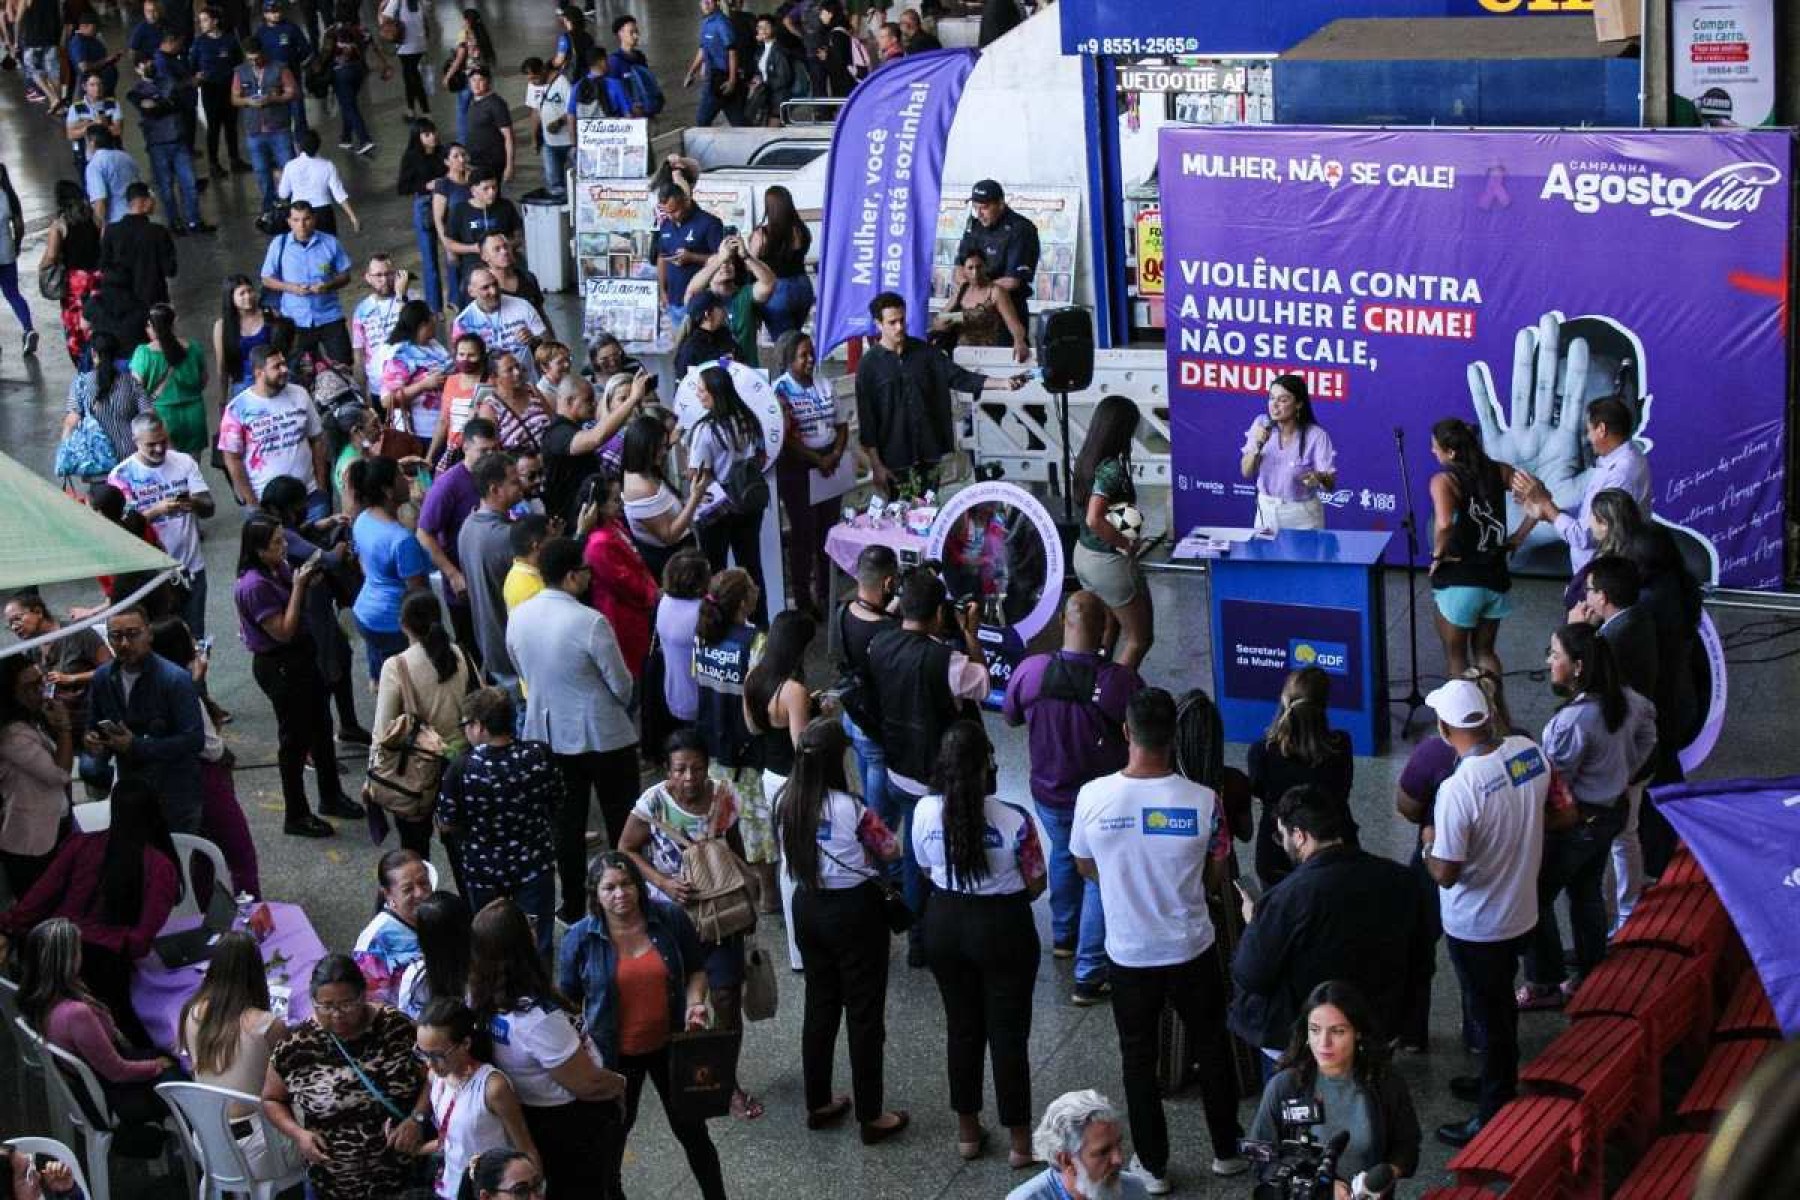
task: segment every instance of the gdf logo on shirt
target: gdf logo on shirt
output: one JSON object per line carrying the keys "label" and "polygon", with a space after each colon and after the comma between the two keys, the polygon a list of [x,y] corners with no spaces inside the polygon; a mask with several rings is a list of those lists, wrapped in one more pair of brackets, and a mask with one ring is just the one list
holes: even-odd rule
{"label": "gdf logo on shirt", "polygon": [[1348,674],[1348,652],[1346,644],[1308,639],[1291,639],[1289,646],[1289,663],[1294,668],[1317,667],[1329,674],[1342,676]]}
{"label": "gdf logo on shirt", "polygon": [[1524,783],[1544,773],[1546,768],[1541,754],[1534,748],[1522,752],[1507,760],[1505,764],[1509,780],[1516,786]]}
{"label": "gdf logo on shirt", "polygon": [[1197,810],[1192,808],[1159,808],[1146,808],[1142,814],[1142,832],[1147,836],[1197,837],[1199,832]]}

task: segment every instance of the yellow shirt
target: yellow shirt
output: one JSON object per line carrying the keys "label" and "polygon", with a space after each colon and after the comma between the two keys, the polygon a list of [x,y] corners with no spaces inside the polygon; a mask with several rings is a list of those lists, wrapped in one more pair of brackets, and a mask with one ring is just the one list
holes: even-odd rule
{"label": "yellow shirt", "polygon": [[503,600],[508,614],[544,589],[544,584],[537,568],[522,560],[515,558],[503,584]]}

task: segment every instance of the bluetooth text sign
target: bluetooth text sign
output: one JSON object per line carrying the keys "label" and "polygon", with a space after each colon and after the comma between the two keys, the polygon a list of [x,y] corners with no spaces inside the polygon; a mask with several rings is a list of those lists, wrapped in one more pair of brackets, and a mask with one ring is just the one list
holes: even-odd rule
{"label": "bluetooth text sign", "polygon": [[1281,604],[1227,598],[1219,602],[1221,643],[1215,651],[1222,656],[1225,697],[1234,700],[1278,700],[1288,672],[1306,667],[1318,667],[1330,677],[1329,705],[1333,708],[1360,711],[1364,708],[1361,688],[1362,654],[1361,615],[1354,609]]}
{"label": "bluetooth text sign", "polygon": [[1708,548],[1720,583],[1752,588],[1777,586],[1781,571],[1788,232],[1792,142],[1787,133],[1167,129],[1161,134],[1161,177],[1177,527],[1248,524],[1255,487],[1239,475],[1240,448],[1276,374],[1300,373],[1337,451],[1337,491],[1324,496],[1330,528],[1398,529],[1404,505],[1393,431],[1404,431],[1415,504],[1428,524],[1431,424],[1451,416],[1478,425],[1490,454],[1542,477],[1562,507],[1577,508],[1594,456],[1584,437],[1586,401],[1618,391],[1631,403],[1654,476],[1653,509]]}

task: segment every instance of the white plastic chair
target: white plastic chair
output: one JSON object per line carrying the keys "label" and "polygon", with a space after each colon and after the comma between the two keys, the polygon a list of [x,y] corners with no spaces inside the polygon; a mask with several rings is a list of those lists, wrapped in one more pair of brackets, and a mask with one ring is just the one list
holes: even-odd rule
{"label": "white plastic chair", "polygon": [[[94,1185],[87,1193],[91,1200],[110,1200],[110,1153],[118,1126],[97,1078],[86,1062],[40,1037],[21,1017],[15,1025],[39,1059],[55,1109],[63,1113],[68,1124],[81,1134],[86,1152],[87,1173]],[[188,1155],[182,1155],[182,1164],[188,1176],[188,1194],[194,1194],[195,1184]],[[171,1116],[162,1123],[175,1138],[183,1135]],[[86,1105],[78,1098],[77,1087],[87,1097]],[[89,1112],[101,1115],[99,1125]]]}
{"label": "white plastic chair", "polygon": [[111,813],[111,800],[102,800],[93,802],[72,805],[71,811],[72,820],[75,830],[82,833],[94,833],[107,831],[110,827]]}
{"label": "white plastic chair", "polygon": [[[222,1200],[229,1195],[248,1195],[254,1200],[272,1200],[279,1193],[302,1182],[306,1171],[297,1149],[262,1117],[257,1096],[205,1084],[172,1082],[158,1085],[155,1089],[171,1109],[200,1168],[199,1200]],[[253,1111],[248,1119],[261,1134],[270,1151],[285,1143],[287,1153],[266,1155],[267,1162],[294,1164],[283,1175],[259,1176],[232,1130],[232,1108],[247,1104]]]}
{"label": "white plastic chair", "polygon": [[73,1140],[73,1132],[45,1077],[40,1057],[35,1048],[15,1027],[22,1017],[18,1005],[19,985],[13,980],[0,976],[0,1022],[4,1022],[8,1036],[16,1047],[21,1068],[17,1076],[20,1113],[27,1111],[28,1089],[34,1085],[42,1091],[51,1122],[51,1131],[63,1144]]}
{"label": "white plastic chair", "polygon": [[183,886],[183,894],[172,909],[166,926],[184,918],[196,918],[205,912],[211,899],[210,894],[201,896],[193,881],[193,860],[197,854],[211,860],[214,871],[214,885],[230,888],[230,877],[223,854],[215,844],[199,836],[172,832],[171,837],[176,853]]}
{"label": "white plastic chair", "polygon": [[40,1137],[15,1137],[6,1140],[6,1144],[18,1153],[33,1156],[42,1155],[53,1159],[68,1167],[80,1192],[90,1197],[94,1195],[89,1189],[87,1180],[79,1158],[67,1144],[56,1139]]}

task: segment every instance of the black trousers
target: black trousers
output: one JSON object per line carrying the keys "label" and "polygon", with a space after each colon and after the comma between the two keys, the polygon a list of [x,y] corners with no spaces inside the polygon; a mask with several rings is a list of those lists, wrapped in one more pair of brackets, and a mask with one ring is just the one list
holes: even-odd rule
{"label": "black trousers", "polygon": [[318,675],[310,643],[302,638],[276,651],[253,655],[252,675],[272,704],[277,724],[278,762],[286,820],[299,820],[309,815],[305,792],[305,764],[309,752],[314,759],[320,802],[343,798],[336,770],[336,752],[330,709],[330,691]]}
{"label": "black trousers", "polygon": [[414,109],[423,114],[429,114],[431,107],[420,66],[423,54],[398,54],[403,84],[405,105],[409,109]]}
{"label": "black trousers", "polygon": [[[347,324],[343,318],[327,324],[296,328],[295,353],[300,354],[317,349],[326,355],[334,364],[347,365],[352,362],[352,349]],[[322,220],[319,228],[325,228]]]}
{"label": "black trousers", "polygon": [[562,887],[558,915],[571,924],[586,913],[586,835],[590,796],[598,799],[610,844],[616,847],[640,788],[636,745],[611,751],[552,755],[563,777],[565,796],[557,818],[557,868]]}
{"label": "black trousers", "polygon": [[1156,1076],[1159,1025],[1165,1004],[1176,1010],[1201,1068],[1199,1083],[1215,1158],[1236,1158],[1242,1130],[1237,1117],[1234,1067],[1225,1033],[1226,1000],[1215,947],[1211,947],[1189,962],[1151,967],[1110,966],[1113,1014],[1119,1041],[1131,1137],[1143,1165],[1155,1176],[1166,1175],[1170,1152],[1168,1128]]}
{"label": "black trousers", "polygon": [[1422,962],[1414,963],[1407,982],[1405,1008],[1392,1032],[1408,1045],[1423,1046],[1428,1043],[1432,982],[1436,967],[1436,946],[1442,935],[1438,886],[1431,878],[1424,864],[1422,850],[1415,836],[1410,865],[1416,884],[1425,895],[1425,902],[1421,908],[1422,918],[1426,923],[1431,949]]}
{"label": "black trousers", "polygon": [[734,565],[748,572],[759,590],[758,609],[752,620],[759,626],[767,626],[770,597],[766,595],[761,558],[761,542],[762,514],[746,515],[733,512],[719,516],[700,529],[698,535],[701,548],[715,573]]}
{"label": "black trousers", "polygon": [[1041,948],[1025,892],[999,896],[972,895],[935,888],[925,914],[924,946],[927,962],[936,980],[944,1006],[948,1079],[952,1108],[958,1115],[973,1116],[982,1110],[984,1057],[991,1054],[999,1122],[1010,1128],[1032,1124],[1029,1051],[1033,993]]}
{"label": "black trousers", "polygon": [[792,902],[796,938],[804,966],[804,1009],[801,1050],[805,1101],[809,1111],[823,1109],[833,1103],[832,1076],[840,1019],[847,1019],[851,1077],[856,1119],[867,1124],[883,1114],[885,1006],[891,937],[884,918],[882,893],[874,883],[841,890],[799,887]]}
{"label": "black trousers", "polygon": [[611,1122],[600,1131],[598,1151],[605,1182],[599,1195],[605,1200],[625,1200],[622,1167],[628,1137],[635,1124],[646,1077],[652,1083],[664,1107],[671,1132],[681,1146],[703,1200],[726,1200],[719,1154],[711,1140],[704,1120],[677,1120],[670,1108],[669,1050],[665,1048],[647,1055],[621,1055],[616,1068],[627,1080],[626,1106],[623,1122]]}
{"label": "black trousers", "polygon": [[222,82],[202,81],[201,86],[201,101],[207,123],[207,153],[210,162],[216,166],[221,163],[220,144],[223,139],[225,152],[231,163],[243,162],[238,140],[239,130],[238,114],[231,102],[231,83],[228,79]]}
{"label": "black trousers", "polygon": [[1561,985],[1567,977],[1555,899],[1564,891],[1568,893],[1572,939],[1576,960],[1576,979],[1583,978],[1596,967],[1605,953],[1609,920],[1602,891],[1612,843],[1627,819],[1624,798],[1609,807],[1579,805],[1580,823],[1573,828],[1547,834],[1537,885],[1539,920],[1525,955],[1525,978],[1534,985],[1551,986]]}
{"label": "black trousers", "polygon": [[1484,1048],[1481,1058],[1479,1116],[1486,1120],[1515,1095],[1519,1062],[1518,1013],[1512,985],[1519,960],[1533,934],[1496,942],[1468,942],[1445,933],[1446,948],[1460,983],[1466,1015],[1476,1027]]}
{"label": "black trousers", "polygon": [[112,1013],[119,1032],[131,1045],[143,1051],[154,1051],[154,1044],[147,1030],[133,1007],[130,994],[130,985],[134,969],[134,962],[114,950],[83,940],[80,978],[100,1001],[105,1003]]}
{"label": "black trousers", "polygon": [[616,1103],[573,1101],[566,1104],[550,1106],[522,1105],[525,1124],[540,1152],[547,1187],[547,1200],[587,1200],[607,1196],[600,1156],[593,1152],[594,1139],[607,1137],[607,1127],[620,1121],[619,1109]]}

